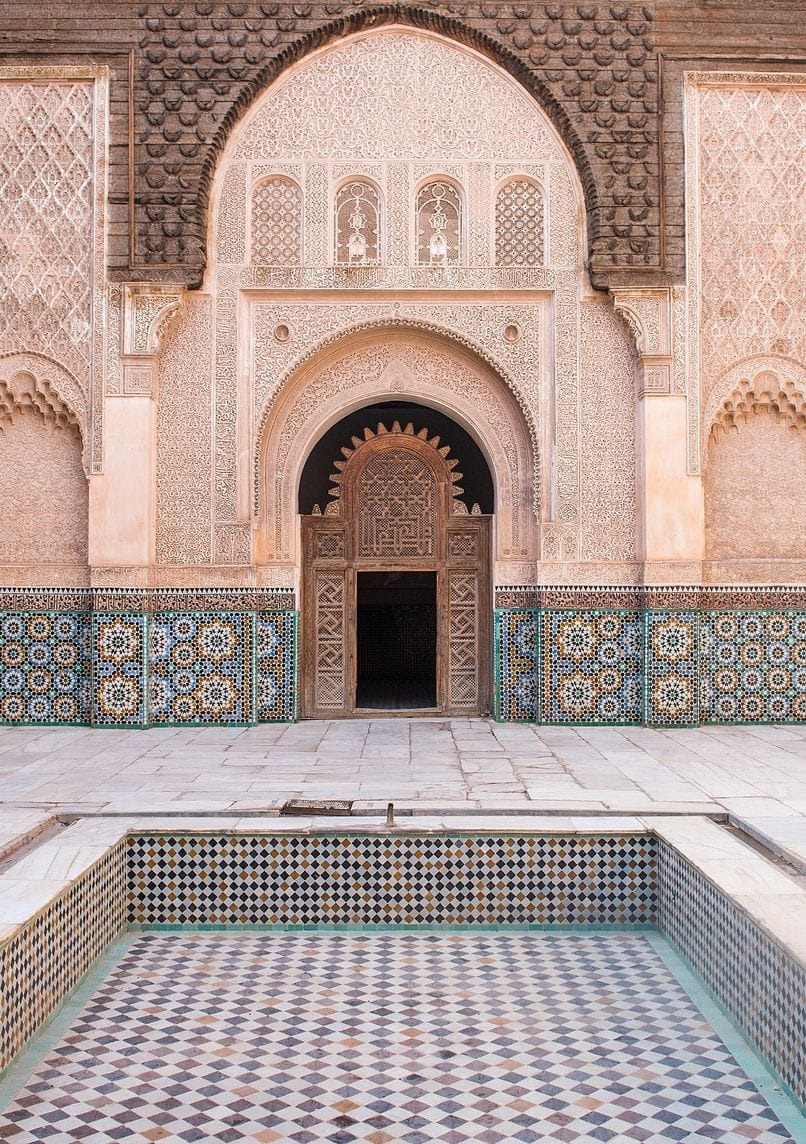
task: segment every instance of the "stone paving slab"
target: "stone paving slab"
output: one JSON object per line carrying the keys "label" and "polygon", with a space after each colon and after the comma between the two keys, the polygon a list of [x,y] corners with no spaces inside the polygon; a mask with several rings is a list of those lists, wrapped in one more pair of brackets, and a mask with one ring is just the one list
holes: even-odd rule
{"label": "stone paving slab", "polygon": [[488,719],[398,719],[321,721],[239,728],[160,728],[126,731],[80,728],[0,728],[0,844],[35,829],[55,812],[113,813],[276,812],[288,798],[349,799],[375,811],[391,800],[401,807],[441,813],[455,809],[561,813],[608,812],[623,814],[728,812],[734,821],[792,861],[806,863],[806,726],[711,727],[670,729],[545,726],[498,724]]}

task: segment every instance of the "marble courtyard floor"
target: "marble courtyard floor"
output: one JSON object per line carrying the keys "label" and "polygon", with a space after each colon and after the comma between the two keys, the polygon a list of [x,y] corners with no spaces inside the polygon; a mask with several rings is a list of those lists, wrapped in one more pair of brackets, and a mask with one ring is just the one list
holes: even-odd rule
{"label": "marble courtyard floor", "polygon": [[379,814],[393,800],[397,813],[446,814],[462,812],[588,814],[728,813],[731,821],[806,873],[806,725],[689,728],[675,729],[571,727],[498,724],[488,719],[386,719],[260,725],[247,728],[160,728],[147,730],[0,728],[0,855],[11,838],[44,822],[54,813],[179,814],[217,813],[229,817],[278,812],[288,798],[354,800],[353,814]]}

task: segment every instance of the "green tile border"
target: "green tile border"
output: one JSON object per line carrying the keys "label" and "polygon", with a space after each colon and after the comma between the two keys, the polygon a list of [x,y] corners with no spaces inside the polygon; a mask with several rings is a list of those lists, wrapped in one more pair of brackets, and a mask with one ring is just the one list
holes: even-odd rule
{"label": "green tile border", "polygon": [[701,1013],[713,1028],[767,1101],[783,1125],[791,1134],[796,1144],[806,1144],[806,1109],[761,1053],[744,1034],[739,1024],[733,1020],[729,1012],[717,999],[715,995],[676,949],[670,940],[655,929],[646,938]]}

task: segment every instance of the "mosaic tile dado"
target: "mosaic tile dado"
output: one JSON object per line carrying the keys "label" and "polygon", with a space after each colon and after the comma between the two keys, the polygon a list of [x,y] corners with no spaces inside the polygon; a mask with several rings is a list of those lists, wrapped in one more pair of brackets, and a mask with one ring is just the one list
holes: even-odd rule
{"label": "mosaic tile dado", "polygon": [[800,1102],[806,1104],[806,969],[763,933],[759,927],[669,845],[658,842],[658,926],[701,977]]}
{"label": "mosaic tile dado", "polygon": [[84,613],[54,612],[6,613],[0,613],[0,723],[80,725],[89,721],[91,706],[91,674],[89,617]]}
{"label": "mosaic tile dado", "polygon": [[806,721],[806,612],[755,611],[751,612],[708,612],[701,615],[700,640],[701,672],[700,705],[702,721],[708,723],[774,723]]}
{"label": "mosaic tile dado", "polygon": [[698,645],[698,614],[693,612],[646,612],[645,617],[645,647],[644,673],[645,695],[644,721],[650,725],[695,725],[698,720],[698,670],[699,666]]}
{"label": "mosaic tile dado", "polygon": [[254,720],[253,613],[184,612],[180,613],[156,613],[149,624],[149,669],[150,717],[152,722],[167,724],[246,723]]}
{"label": "mosaic tile dado", "polygon": [[538,709],[538,681],[537,674],[539,629],[538,624],[538,611],[521,609],[517,610],[496,611],[495,619],[496,718],[501,721],[530,722],[536,721]]}
{"label": "mosaic tile dado", "polygon": [[541,616],[542,674],[541,716],[545,723],[633,724],[641,722],[642,644],[641,615],[637,612],[605,611],[564,611],[545,611]]}
{"label": "mosaic tile dado", "polygon": [[[495,611],[495,709],[498,720],[555,723],[686,725],[705,723],[773,723],[806,721],[806,611],[657,609],[546,609],[519,607]],[[150,723],[223,724],[295,720],[297,682],[296,613],[288,609],[253,611],[181,610],[150,613],[138,610],[61,610],[55,589],[47,591],[54,610],[0,612],[0,724],[145,726]],[[131,603],[143,605],[144,590],[132,590]],[[207,651],[201,647],[194,633],[203,630]],[[63,602],[82,603],[65,592]],[[92,591],[81,598],[90,609]],[[218,638],[224,651],[212,646]]]}
{"label": "mosaic tile dado", "polygon": [[293,925],[634,923],[649,924],[654,920],[654,842],[650,836],[403,837],[365,836],[218,836],[190,835],[136,835],[129,841],[130,923],[138,924],[289,924]]}
{"label": "mosaic tile dado", "polygon": [[146,719],[146,616],[136,613],[119,613],[111,614],[95,613],[92,617],[94,682],[93,689],[93,722],[98,725],[142,725]]}
{"label": "mosaic tile dado", "polygon": [[[587,610],[498,609],[496,613],[496,714],[501,721],[539,721],[545,723],[598,723],[690,726],[705,723],[773,723],[806,721],[806,611],[739,611],[649,610],[638,612]],[[529,654],[536,666],[537,716],[533,715]],[[536,617],[537,630],[534,653],[527,637],[531,616]]]}
{"label": "mosaic tile dado", "polygon": [[125,842],[115,846],[9,940],[0,946],[0,1069],[3,1069],[57,1007],[94,961],[126,924],[126,877]]}
{"label": "mosaic tile dado", "polygon": [[294,721],[297,716],[296,661],[297,613],[292,611],[258,612],[256,622],[256,666],[257,718],[259,722]]}
{"label": "mosaic tile dado", "polygon": [[531,1141],[711,1141],[717,1144],[792,1142],[782,1116],[765,1095],[765,1083],[739,1047],[725,1042],[717,1016],[704,1016],[674,973],[655,934],[397,933],[142,934],[136,938],[25,1082],[3,1114],[3,1138],[21,1143],[43,1139],[246,1141],[262,1143],[296,1141],[518,1144]]}

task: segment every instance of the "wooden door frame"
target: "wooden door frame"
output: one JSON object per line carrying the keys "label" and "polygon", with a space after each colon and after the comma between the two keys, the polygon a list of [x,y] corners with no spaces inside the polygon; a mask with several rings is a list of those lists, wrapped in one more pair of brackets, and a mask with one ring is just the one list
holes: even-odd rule
{"label": "wooden door frame", "polygon": [[[301,673],[301,718],[326,719],[361,717],[472,716],[489,713],[492,697],[491,515],[469,514],[459,499],[453,467],[437,449],[438,439],[431,441],[410,431],[385,432],[361,442],[355,438],[356,450],[344,450],[349,459],[332,479],[341,485],[339,501],[330,505],[325,515],[302,516]],[[357,660],[357,574],[372,571],[436,572],[437,625],[436,708],[396,710],[356,708]],[[432,533],[424,532],[426,550],[416,555],[384,554],[382,542],[377,552],[360,552],[357,482],[370,458],[401,447],[420,457],[433,475],[436,504]],[[320,621],[323,583],[333,590],[327,602],[327,628]],[[476,602],[472,605],[453,590],[462,583]],[[332,634],[337,630],[339,607],[341,616],[341,641]],[[322,643],[331,658],[321,667]],[[469,627],[467,611],[471,610],[474,619]],[[341,705],[330,704],[341,696]],[[474,703],[465,699],[474,694]]]}
{"label": "wooden door frame", "polygon": [[391,563],[380,566],[376,562],[356,561],[352,569],[352,583],[348,580],[351,602],[346,608],[349,630],[345,638],[349,667],[349,694],[357,700],[357,577],[360,572],[412,572],[435,572],[435,603],[437,626],[435,677],[436,705],[428,708],[383,709],[377,708],[359,708],[353,703],[351,717],[361,718],[404,717],[422,717],[437,716],[444,713],[441,701],[448,681],[442,678],[443,658],[440,654],[440,638],[442,630],[442,612],[440,592],[440,578],[442,569],[438,561],[431,566],[417,558],[417,563]]}

